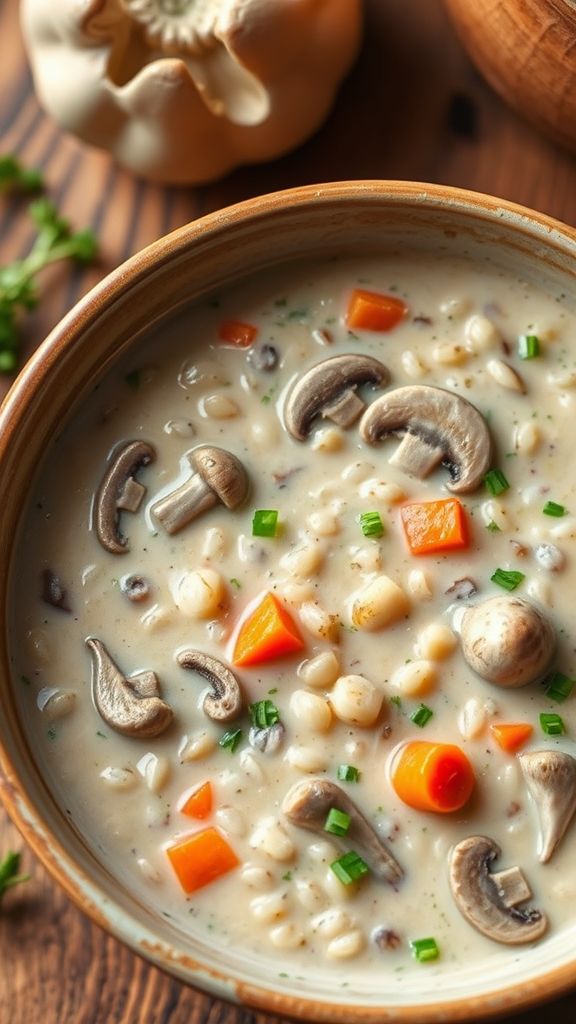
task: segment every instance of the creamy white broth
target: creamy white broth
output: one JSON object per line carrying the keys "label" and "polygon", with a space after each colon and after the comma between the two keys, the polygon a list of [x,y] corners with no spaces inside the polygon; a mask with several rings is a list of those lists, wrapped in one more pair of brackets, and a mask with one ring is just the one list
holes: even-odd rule
{"label": "creamy white broth", "polygon": [[[521,570],[526,578],[515,593],[542,606],[558,633],[557,667],[570,676],[575,672],[570,610],[576,511],[571,432],[576,363],[569,353],[575,321],[562,301],[500,271],[471,263],[401,258],[340,261],[280,270],[221,294],[159,328],[140,351],[98,388],[59,438],[34,488],[19,542],[12,659],[24,726],[49,787],[96,855],[134,894],[184,933],[251,949],[279,973],[297,974],[312,956],[321,973],[346,969],[347,983],[360,983],[374,973],[441,972],[472,960],[523,957],[523,948],[507,949],[481,936],[461,917],[448,888],[449,849],[467,835],[488,834],[503,848],[496,869],[520,865],[554,935],[571,923],[573,829],[547,865],[538,864],[536,816],[515,757],[500,750],[489,731],[493,722],[531,722],[535,733],[525,749],[571,749],[576,720],[572,698],[557,706],[538,684],[507,691],[477,678],[461,657],[454,617],[461,606],[504,592],[489,580],[496,567]],[[494,499],[483,488],[462,497],[470,529],[468,550],[416,557],[410,554],[399,519],[402,503],[446,497],[446,470],[416,481],[389,464],[397,439],[371,448],[360,440],[357,424],[346,430],[318,421],[305,445],[290,439],[282,426],[283,398],[299,374],[321,359],[352,350],[370,353],[390,368],[392,388],[413,382],[441,386],[466,396],[487,417],[495,445],[494,464],[505,472],[511,489]],[[301,654],[236,671],[247,703],[270,697],[287,731],[277,754],[263,754],[248,744],[248,715],[225,728],[208,721],[201,708],[206,682],[176,664],[176,652],[195,647],[230,664],[234,632],[250,604],[270,590],[292,614],[306,646]],[[334,779],[340,763],[356,765],[362,776],[357,784],[339,783],[377,828],[406,874],[397,891],[368,875],[354,886],[342,887],[329,867],[347,843],[294,828],[281,813],[282,798],[295,782],[316,776]],[[413,811],[398,799],[388,777],[392,753],[406,739],[452,742],[464,749],[477,775],[474,795],[461,811],[445,815]],[[240,457],[250,475],[250,498],[236,511],[215,507],[171,537],[154,522],[149,507],[184,477],[185,453],[202,444],[218,444]],[[101,639],[124,674],[153,669],[175,720],[162,736],[144,741],[123,737],[101,720],[92,701],[87,635]],[[143,438],[156,448],[156,461],[137,475],[148,490],[140,512],[121,516],[131,551],[118,557],[103,551],[90,527],[93,497],[115,444]],[[315,728],[299,690],[329,704],[333,685],[308,685],[304,663],[328,650],[338,656],[338,675],[364,675],[384,694],[382,711],[373,727],[360,728],[331,717],[329,728]],[[187,898],[167,861],[165,845],[208,824],[220,829],[240,859],[240,867]],[[409,615],[390,627],[370,633],[350,629],[350,598],[369,580],[384,573],[400,585],[410,601]],[[349,332],[343,321],[350,289],[363,286],[404,298],[410,315],[389,333]],[[256,345],[273,345],[281,358],[277,370],[258,372],[243,351],[218,343],[218,327],[227,317],[254,323],[259,331]],[[205,621],[194,618],[178,590],[184,573],[210,569],[221,576],[225,599]],[[214,814],[198,824],[176,809],[183,793],[208,779],[214,784]],[[396,672],[424,659],[433,678],[427,693],[407,695],[395,684]],[[70,614],[39,600],[39,577],[46,568],[57,574],[66,590]],[[69,712],[53,720],[37,706],[47,686],[74,692]],[[254,509],[278,509],[282,529],[274,539],[254,538],[251,525]],[[511,365],[524,381],[525,394],[501,385],[488,368],[493,359]],[[133,604],[120,589],[121,578],[142,575],[152,585],[149,599]],[[425,966],[413,961],[410,940],[434,936],[440,957]],[[378,509],[386,530],[379,540],[364,539],[357,517]],[[534,558],[537,543],[555,544],[566,564],[552,572]],[[540,711],[562,714],[566,736],[545,737],[537,721]],[[538,334],[542,355],[530,361],[517,358],[517,337]],[[462,577],[472,577],[478,592],[468,602],[445,592]],[[226,728],[243,728],[243,740],[233,753],[217,745]],[[444,637],[445,650],[423,658],[428,626]],[[434,712],[423,730],[409,719],[422,702]],[[567,515],[555,519],[541,514],[546,499],[567,506]],[[318,635],[317,608],[328,613],[329,640]],[[373,941],[379,927],[393,935],[383,951]],[[367,403],[379,392],[364,390]]]}

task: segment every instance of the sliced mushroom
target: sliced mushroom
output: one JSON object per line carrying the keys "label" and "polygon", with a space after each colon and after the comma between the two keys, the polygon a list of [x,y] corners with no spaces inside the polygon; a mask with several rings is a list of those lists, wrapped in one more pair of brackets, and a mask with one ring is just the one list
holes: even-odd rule
{"label": "sliced mushroom", "polygon": [[555,652],[556,640],[553,626],[540,610],[525,600],[509,595],[503,595],[490,598],[467,609],[460,624],[462,653],[469,666],[484,679],[504,688],[514,688],[523,686],[543,678],[550,667]]}
{"label": "sliced mushroom", "polygon": [[210,446],[201,446],[187,455],[193,471],[193,475],[180,486],[156,502],[150,511],[170,535],[179,531],[196,517],[220,502],[230,509],[234,509],[244,501],[248,492],[248,478],[244,467],[237,457],[226,450]]}
{"label": "sliced mushroom", "polygon": [[365,404],[356,392],[361,385],[384,386],[389,382],[390,376],[388,369],[379,361],[366,355],[354,354],[344,354],[327,359],[312,367],[297,381],[288,398],[284,412],[284,424],[294,439],[305,441],[317,416],[330,419],[338,425],[346,428],[357,420],[365,408]]}
{"label": "sliced mushroom", "polygon": [[249,731],[248,739],[251,746],[263,753],[270,754],[276,753],[281,747],[284,741],[285,733],[285,726],[279,721],[272,725],[265,727],[260,727],[252,726]]}
{"label": "sliced mushroom", "polygon": [[129,550],[127,539],[121,535],[119,527],[120,515],[122,511],[137,512],[146,491],[145,487],[135,479],[136,473],[155,459],[155,451],[150,444],[140,441],[130,441],[116,451],[97,491],[94,507],[94,527],[100,544],[108,551],[115,554],[123,554]]}
{"label": "sliced mushroom", "polygon": [[450,864],[450,884],[453,897],[461,913],[477,930],[494,941],[509,945],[532,943],[544,934],[548,924],[546,916],[540,911],[533,909],[519,909],[518,904],[530,897],[530,890],[519,868],[495,874],[490,874],[490,866],[500,855],[501,851],[498,845],[488,837],[473,836],[465,839],[456,846],[452,854]]}
{"label": "sliced mushroom", "polygon": [[48,604],[65,612],[70,613],[71,609],[68,602],[67,591],[62,584],[60,578],[49,569],[44,569],[42,575],[42,591],[41,596],[43,601]]}
{"label": "sliced mushroom", "polygon": [[229,668],[218,660],[199,651],[191,650],[186,650],[177,655],[178,664],[185,669],[195,671],[208,680],[212,688],[212,692],[207,694],[203,702],[203,711],[211,720],[219,722],[228,722],[237,718],[242,713],[242,696],[240,686],[235,676]]}
{"label": "sliced mushroom", "polygon": [[537,811],[539,823],[538,856],[541,863],[548,862],[564,835],[574,815],[576,808],[576,759],[567,753],[557,750],[540,750],[521,754],[519,758],[520,766]]}
{"label": "sliced mushroom", "polygon": [[451,479],[447,486],[453,493],[467,493],[476,489],[489,468],[491,457],[491,438],[484,418],[471,403],[450,391],[425,385],[414,385],[396,389],[381,396],[368,407],[360,423],[360,433],[364,441],[372,445],[391,435],[402,436],[402,441],[389,461],[409,475],[422,479],[440,464],[448,469]]}
{"label": "sliced mushroom", "polygon": [[323,779],[313,779],[299,782],[290,789],[283,800],[282,811],[292,824],[326,836],[324,827],[329,811],[334,807],[350,816],[350,826],[345,838],[346,849],[353,848],[363,857],[375,876],[396,888],[402,879],[404,872],[373,827],[345,792],[333,782]]}
{"label": "sliced mushroom", "polygon": [[103,719],[110,727],[125,735],[140,738],[149,738],[157,736],[167,728],[173,717],[172,708],[160,698],[158,682],[155,673],[149,671],[136,674],[128,678],[123,675],[100,640],[90,637],[85,642],[91,653],[93,662],[93,697],[96,708]]}

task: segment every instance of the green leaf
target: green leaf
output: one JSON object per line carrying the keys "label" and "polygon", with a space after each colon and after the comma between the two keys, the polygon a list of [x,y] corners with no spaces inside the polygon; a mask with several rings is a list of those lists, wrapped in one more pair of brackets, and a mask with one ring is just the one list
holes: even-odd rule
{"label": "green leaf", "polygon": [[0,902],[8,889],[28,880],[30,876],[28,875],[20,874],[20,853],[9,852],[0,864]]}

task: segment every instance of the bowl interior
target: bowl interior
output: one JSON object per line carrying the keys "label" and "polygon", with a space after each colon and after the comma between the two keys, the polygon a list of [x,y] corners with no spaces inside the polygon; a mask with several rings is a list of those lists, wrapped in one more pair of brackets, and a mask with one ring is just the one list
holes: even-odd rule
{"label": "bowl interior", "polygon": [[[13,541],[30,482],[56,434],[111,366],[128,352],[148,330],[206,294],[270,266],[313,257],[358,253],[441,254],[464,257],[479,267],[496,266],[556,294],[574,295],[576,240],[569,231],[537,215],[486,198],[433,186],[367,182],[302,189],[255,200],[213,215],[158,242],[107,278],[61,323],[24,370],[3,407],[0,425],[0,498],[4,512],[0,521],[0,614],[4,623],[10,622],[8,581],[19,556]],[[424,973],[407,988],[401,977],[390,978],[384,993],[378,980],[353,992],[318,984],[313,965],[303,979],[263,978],[259,964],[246,953],[218,950],[193,937],[186,945],[167,921],[156,919],[98,863],[52,799],[33,760],[21,728],[12,691],[6,635],[1,644],[0,715],[1,790],[11,814],[41,858],[85,911],[133,948],[180,977],[217,994],[271,1010],[312,1019],[354,1021],[377,1019],[439,1020],[502,1013],[559,992],[570,984],[573,971],[566,932],[516,958],[512,986],[509,956],[500,968],[492,963],[489,983],[482,965],[471,964],[449,978]]]}

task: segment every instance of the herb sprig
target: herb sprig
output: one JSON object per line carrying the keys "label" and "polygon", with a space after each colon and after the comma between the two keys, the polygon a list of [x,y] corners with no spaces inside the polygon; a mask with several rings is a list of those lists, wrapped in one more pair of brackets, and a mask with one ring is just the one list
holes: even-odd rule
{"label": "herb sprig", "polygon": [[6,891],[10,888],[29,880],[30,875],[20,873],[20,853],[9,852],[0,863],[0,904]]}
{"label": "herb sprig", "polygon": [[[83,264],[91,262],[97,254],[97,242],[94,233],[89,229],[73,232],[67,220],[60,216],[54,203],[46,197],[40,197],[29,205],[28,212],[37,230],[36,238],[28,255],[0,268],[0,373],[10,374],[16,369],[20,344],[19,323],[21,313],[35,307],[39,300],[37,276],[49,264],[69,258]],[[40,187],[43,182],[37,172],[24,170],[13,157],[5,156],[0,159],[0,190],[27,190]]]}

